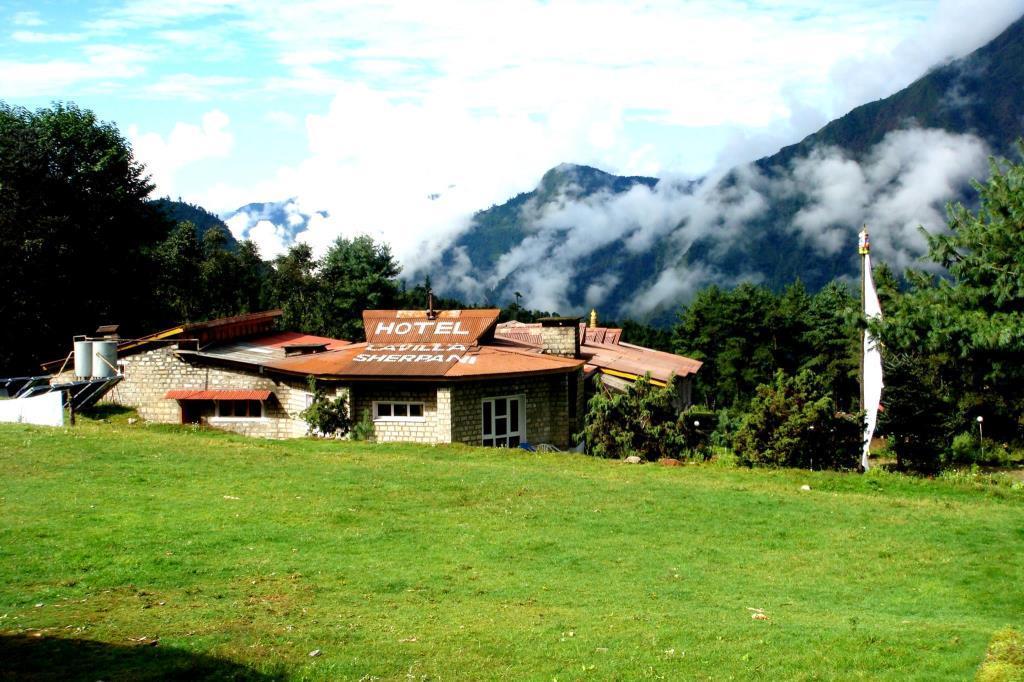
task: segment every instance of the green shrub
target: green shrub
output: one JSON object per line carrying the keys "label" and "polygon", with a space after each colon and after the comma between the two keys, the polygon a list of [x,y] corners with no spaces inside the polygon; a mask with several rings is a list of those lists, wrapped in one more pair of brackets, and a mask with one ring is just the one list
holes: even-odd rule
{"label": "green shrub", "polygon": [[998,466],[1004,466],[1012,464],[1016,458],[1016,453],[1011,451],[1007,443],[1000,443],[987,439],[980,441],[976,433],[963,432],[955,436],[944,457],[943,464],[947,466],[973,464],[986,464]]}
{"label": "green shrub", "polygon": [[715,429],[710,435],[710,444],[717,448],[732,448],[735,436],[743,422],[744,416],[741,412],[735,409],[723,408],[716,413]]}
{"label": "green shrub", "polygon": [[955,436],[950,446],[946,459],[948,464],[954,463],[967,464],[976,463],[981,461],[981,451],[977,437],[970,433],[965,432]]}
{"label": "green shrub", "polygon": [[348,413],[347,401],[344,396],[329,398],[313,377],[309,377],[308,388],[313,394],[312,404],[299,414],[307,422],[309,434],[325,437],[342,436],[348,433],[351,423]]}
{"label": "green shrub", "polygon": [[375,427],[369,409],[364,409],[358,422],[353,425],[351,431],[351,436],[352,440],[370,442],[375,442]]}
{"label": "green shrub", "polygon": [[664,388],[654,386],[646,376],[627,388],[626,393],[616,394],[598,392],[589,402],[583,431],[575,437],[584,440],[588,453],[599,457],[622,458],[634,455],[652,461],[664,457],[678,458],[683,457],[703,459],[706,455],[706,437],[701,425],[696,427],[692,422],[701,420],[689,418],[676,407],[679,403],[678,385],[674,381]]}
{"label": "green shrub", "polygon": [[735,450],[740,462],[748,465],[795,467],[821,469],[849,469],[858,466],[863,440],[863,424],[861,419],[848,415],[837,414],[832,399],[811,373],[804,371],[792,378],[779,370],[772,384],[759,386],[751,407],[734,439]]}

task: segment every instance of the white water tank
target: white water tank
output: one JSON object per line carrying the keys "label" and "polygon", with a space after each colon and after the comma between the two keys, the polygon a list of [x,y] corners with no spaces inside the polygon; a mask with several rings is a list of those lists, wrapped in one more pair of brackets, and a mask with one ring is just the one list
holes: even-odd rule
{"label": "white water tank", "polygon": [[96,340],[92,342],[93,349],[92,376],[98,378],[107,378],[116,376],[117,372],[116,368],[117,356],[117,345],[116,341],[104,340]]}
{"label": "white water tank", "polygon": [[87,340],[74,341],[74,369],[76,377],[83,378],[90,378],[92,375],[93,361],[93,351],[92,342]]}

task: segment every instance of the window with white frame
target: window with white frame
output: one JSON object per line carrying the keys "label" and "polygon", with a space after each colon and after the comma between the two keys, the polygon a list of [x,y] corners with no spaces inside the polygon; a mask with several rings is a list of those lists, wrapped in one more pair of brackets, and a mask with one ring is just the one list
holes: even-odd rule
{"label": "window with white frame", "polygon": [[422,421],[424,418],[424,402],[391,401],[373,401],[373,417],[375,421]]}
{"label": "window with white frame", "polygon": [[507,396],[484,399],[482,403],[482,442],[483,446],[504,447],[518,447],[525,439],[525,416],[523,409],[525,402],[522,396]]}
{"label": "window with white frame", "polygon": [[219,418],[232,418],[251,419],[263,417],[263,402],[259,400],[216,400],[216,416]]}

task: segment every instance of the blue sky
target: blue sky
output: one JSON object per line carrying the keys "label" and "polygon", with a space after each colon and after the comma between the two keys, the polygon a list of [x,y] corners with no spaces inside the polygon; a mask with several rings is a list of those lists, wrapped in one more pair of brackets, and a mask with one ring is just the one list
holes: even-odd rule
{"label": "blue sky", "polygon": [[[990,39],[1024,10],[1024,0],[863,2],[762,1],[610,2],[588,0],[433,2],[138,0],[8,2],[0,2],[0,100],[34,109],[56,100],[72,101],[119,125],[151,172],[159,192],[224,211],[252,202],[297,197],[304,210],[326,209],[332,214],[309,235],[319,249],[338,234],[368,232],[389,240],[405,261],[424,246],[410,236],[432,235],[440,243],[464,227],[470,213],[532,188],[547,169],[561,162],[589,163],[616,173],[695,176],[774,152],[858,104],[891,94],[943,60],[967,53]],[[268,257],[284,247],[270,235],[261,246]]]}

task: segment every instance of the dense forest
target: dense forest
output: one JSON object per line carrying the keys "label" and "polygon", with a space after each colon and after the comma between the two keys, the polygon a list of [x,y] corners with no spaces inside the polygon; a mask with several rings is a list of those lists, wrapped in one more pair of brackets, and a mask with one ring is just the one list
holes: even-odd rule
{"label": "dense forest", "polygon": [[[152,201],[149,177],[116,127],[69,103],[33,111],[0,104],[0,251],[3,255],[0,342],[0,373],[36,373],[39,363],[65,354],[72,334],[90,333],[98,324],[119,323],[127,338],[175,324],[272,308],[284,309],[283,325],[289,329],[354,340],[362,338],[361,311],[368,308],[423,308],[431,280],[408,286],[388,246],[365,236],[338,239],[320,259],[302,242],[268,263],[251,241],[238,242],[197,206],[188,215],[172,214],[166,201]],[[928,472],[954,461],[977,461],[1011,455],[1024,437],[1024,211],[1024,166],[993,160],[991,180],[978,188],[981,206],[975,213],[957,204],[949,209],[949,233],[928,236],[931,259],[948,273],[941,277],[913,271],[899,279],[883,265],[874,271],[885,315],[876,330],[885,345],[886,389],[882,424],[898,462]],[[705,362],[696,382],[696,400],[714,419],[718,441],[752,454],[750,462],[804,466],[803,453],[845,447],[847,426],[857,420],[857,376],[863,319],[859,302],[845,283],[833,282],[812,294],[797,280],[779,292],[747,283],[730,290],[710,286],[677,311],[670,331],[621,320],[625,341],[688,355]],[[533,311],[517,297],[503,309],[503,318],[529,321],[549,312]],[[438,298],[437,308],[467,307],[465,302]],[[663,399],[638,388],[637,403]],[[986,442],[976,439],[978,418],[984,419]],[[837,459],[828,465],[847,466],[849,461]]]}

